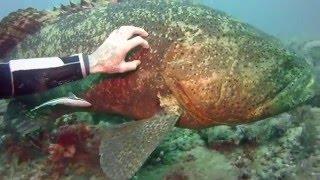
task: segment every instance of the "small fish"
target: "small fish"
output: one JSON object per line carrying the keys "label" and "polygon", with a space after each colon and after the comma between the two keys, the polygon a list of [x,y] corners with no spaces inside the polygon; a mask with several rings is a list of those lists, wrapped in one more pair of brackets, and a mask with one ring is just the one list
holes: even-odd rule
{"label": "small fish", "polygon": [[74,107],[90,107],[91,105],[92,104],[83,99],[79,98],[72,93],[71,94],[70,92],[68,97],[63,97],[51,100],[33,108],[31,111],[34,111],[44,107],[47,106],[64,105]]}

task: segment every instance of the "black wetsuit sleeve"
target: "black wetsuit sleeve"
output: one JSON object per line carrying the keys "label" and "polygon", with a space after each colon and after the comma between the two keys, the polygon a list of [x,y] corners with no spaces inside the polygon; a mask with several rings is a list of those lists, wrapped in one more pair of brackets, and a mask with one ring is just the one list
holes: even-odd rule
{"label": "black wetsuit sleeve", "polygon": [[8,98],[16,96],[25,95],[40,92],[46,91],[47,90],[69,82],[81,79],[89,75],[89,66],[88,57],[82,54],[78,54],[73,56],[65,57],[35,58],[33,59],[24,59],[12,60],[7,63],[0,63],[0,98]]}

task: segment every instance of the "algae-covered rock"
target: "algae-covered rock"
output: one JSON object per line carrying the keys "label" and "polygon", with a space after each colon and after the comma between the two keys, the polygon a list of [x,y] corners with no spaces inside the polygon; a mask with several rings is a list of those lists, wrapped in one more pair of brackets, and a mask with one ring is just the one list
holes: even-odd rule
{"label": "algae-covered rock", "polygon": [[267,141],[281,137],[286,131],[288,129],[292,126],[292,122],[291,117],[289,114],[285,113],[278,116],[261,121],[248,125],[240,125],[238,126],[244,134],[243,137],[250,140],[254,140],[259,143],[263,143]]}
{"label": "algae-covered rock", "polygon": [[300,143],[299,140],[302,134],[302,127],[295,127],[297,128],[292,128],[287,131],[283,137],[275,142],[259,147],[255,153],[254,157],[254,161],[252,163],[252,168],[256,169],[255,177],[266,179],[271,178],[275,179],[280,178],[290,178],[294,177],[296,169],[297,159],[301,152],[303,152],[303,148]]}
{"label": "algae-covered rock", "polygon": [[309,106],[302,106],[294,111],[251,124],[235,126],[219,126],[207,129],[200,132],[180,129],[177,129],[165,139],[146,164],[137,174],[135,179],[197,179],[201,180],[214,179],[315,179],[320,177],[320,123],[319,118],[320,112],[320,108],[313,108]]}
{"label": "algae-covered rock", "polygon": [[[320,112],[320,108],[307,106],[303,106],[290,113],[283,114],[264,121],[260,121],[252,124],[231,127],[229,126],[219,126],[200,132],[191,130],[176,128],[173,132],[168,135],[133,179],[143,180],[146,179],[195,179],[199,180],[216,179],[315,179],[319,178],[320,172],[320,123],[319,118]],[[43,167],[45,162],[41,160],[33,160],[30,165],[38,164],[34,170],[25,171],[28,163],[17,164],[4,166],[1,170],[5,178],[22,176],[21,173],[27,174],[22,177],[44,177],[48,170],[38,167]],[[98,179],[104,177],[100,174],[84,173],[87,175],[77,175],[78,168],[69,168],[66,175],[60,176],[60,179],[71,179],[75,177],[87,179],[91,178]],[[114,122],[110,122],[104,117],[100,117],[101,119],[99,126],[109,126]],[[77,120],[85,120],[88,115],[80,114]],[[99,115],[96,115],[94,119],[98,119]],[[13,174],[8,174],[11,170]]]}
{"label": "algae-covered rock", "polygon": [[278,116],[270,118],[266,120],[253,123],[245,125],[231,126],[219,126],[206,129],[201,131],[201,135],[208,145],[209,146],[213,146],[220,143],[231,143],[235,145],[240,145],[247,142],[253,142],[261,144],[273,139],[281,137],[286,130],[292,126],[292,122],[291,117],[287,112]]}
{"label": "algae-covered rock", "polygon": [[205,144],[198,133],[195,131],[187,129],[175,128],[175,130],[167,136],[159,146],[154,152],[150,158],[148,162],[158,164],[156,163],[170,164],[174,163],[180,160],[181,156],[187,151],[189,151],[197,147],[202,146]]}
{"label": "algae-covered rock", "polygon": [[237,171],[228,161],[225,156],[217,152],[209,150],[204,147],[197,147],[189,151],[186,151],[181,153],[180,159],[177,163],[169,165],[148,167],[148,166],[138,173],[136,177],[138,179],[144,180],[155,179],[188,179],[192,180],[207,179],[237,179]]}

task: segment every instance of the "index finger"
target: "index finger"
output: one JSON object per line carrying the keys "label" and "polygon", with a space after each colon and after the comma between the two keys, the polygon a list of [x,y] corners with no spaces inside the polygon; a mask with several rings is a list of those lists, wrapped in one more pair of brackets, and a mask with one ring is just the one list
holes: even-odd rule
{"label": "index finger", "polygon": [[132,26],[124,26],[126,27],[122,27],[124,28],[122,32],[122,30],[119,31],[123,34],[124,38],[128,39],[132,37],[133,35],[137,35],[143,37],[147,37],[149,35],[143,28]]}
{"label": "index finger", "polygon": [[135,37],[127,41],[126,45],[125,43],[124,51],[127,52],[128,52],[139,45],[143,46],[145,48],[149,48],[149,45],[147,41],[141,37],[140,36],[136,36],[138,37]]}

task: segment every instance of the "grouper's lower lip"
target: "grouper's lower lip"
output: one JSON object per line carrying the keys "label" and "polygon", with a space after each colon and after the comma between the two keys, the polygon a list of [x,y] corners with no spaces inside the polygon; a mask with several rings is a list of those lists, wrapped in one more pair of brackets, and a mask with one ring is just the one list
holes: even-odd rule
{"label": "grouper's lower lip", "polygon": [[296,79],[296,80],[287,85],[280,93],[271,100],[267,102],[262,106],[264,107],[260,109],[262,117],[267,117],[271,115],[274,115],[282,113],[298,106],[302,104],[314,96],[315,84],[315,78],[313,74],[309,73],[305,72],[307,73],[300,76],[302,77]]}
{"label": "grouper's lower lip", "polygon": [[308,100],[314,96],[314,87],[315,81],[313,73],[312,74],[310,70],[306,69],[305,72],[298,75],[299,76],[289,83],[280,91],[273,97],[263,102],[252,111],[248,114],[247,119],[243,122],[250,122],[267,118],[287,111],[300,105]]}

